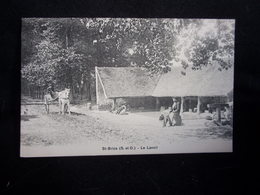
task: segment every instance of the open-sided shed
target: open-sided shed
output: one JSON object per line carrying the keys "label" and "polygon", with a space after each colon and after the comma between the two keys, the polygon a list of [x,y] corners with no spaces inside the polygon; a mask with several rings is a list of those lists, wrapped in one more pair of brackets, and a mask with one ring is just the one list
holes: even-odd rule
{"label": "open-sided shed", "polygon": [[158,82],[158,77],[151,77],[146,70],[141,68],[129,67],[95,67],[96,81],[96,91],[97,105],[101,106],[102,105],[112,104],[114,106],[117,98],[138,98],[151,97],[152,94],[155,87]]}
{"label": "open-sided shed", "polygon": [[233,69],[224,70],[220,70],[212,68],[213,67],[205,68],[198,70],[185,69],[177,67],[179,68],[173,68],[173,70],[161,76],[157,85],[155,89],[152,94],[154,96],[159,97],[180,96],[178,97],[191,96],[226,96],[233,88]]}
{"label": "open-sided shed", "polygon": [[201,98],[217,97],[220,99],[227,96],[228,93],[233,90],[233,81],[234,77],[233,72],[233,68],[226,69],[220,70],[212,66],[198,70],[194,70],[187,68],[186,70],[181,67],[172,68],[174,69],[167,73],[162,75],[159,80],[157,85],[152,94],[152,96],[159,97],[181,97],[181,108],[183,111],[183,104],[185,100],[193,98],[197,98],[197,113],[201,112],[200,111]]}
{"label": "open-sided shed", "polygon": [[188,100],[196,101],[197,106],[196,106],[198,114],[200,112],[201,102],[201,98],[226,98],[228,93],[233,89],[233,68],[226,70],[225,69],[220,71],[212,66],[198,70],[184,69],[181,67],[175,67],[169,72],[158,77],[151,77],[145,69],[134,67],[96,67],[96,81],[97,103],[99,105],[111,103],[114,106],[117,98],[134,98],[136,99],[144,97],[152,97],[156,98],[155,104],[157,104],[157,108],[160,107],[160,102],[163,98],[178,97],[181,101],[181,111],[183,111],[183,103]]}

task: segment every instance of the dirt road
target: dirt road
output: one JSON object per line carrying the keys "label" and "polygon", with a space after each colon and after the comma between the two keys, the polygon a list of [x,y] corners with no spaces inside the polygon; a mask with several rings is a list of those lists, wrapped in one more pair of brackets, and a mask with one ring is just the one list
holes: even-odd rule
{"label": "dirt road", "polygon": [[[207,121],[201,120],[190,120],[184,121],[184,125],[179,127],[170,127],[162,128],[162,124],[158,120],[158,113],[131,113],[128,115],[117,115],[104,111],[87,111],[85,107],[72,106],[72,115],[58,115],[58,106],[52,105],[50,108],[51,113],[47,115],[43,106],[35,105],[21,106],[21,153],[24,156],[31,156],[35,153],[40,156],[49,155],[66,155],[74,153],[70,155],[93,154],[104,154],[104,149],[110,147],[115,148],[105,152],[105,154],[111,154],[114,152],[127,153],[144,153],[140,148],[143,147],[160,147],[153,150],[146,149],[145,153],[169,153],[174,152],[180,153],[193,152],[228,152],[232,151],[232,128],[224,127],[207,126]],[[121,146],[128,147],[126,146],[136,147],[135,151],[115,151]]]}

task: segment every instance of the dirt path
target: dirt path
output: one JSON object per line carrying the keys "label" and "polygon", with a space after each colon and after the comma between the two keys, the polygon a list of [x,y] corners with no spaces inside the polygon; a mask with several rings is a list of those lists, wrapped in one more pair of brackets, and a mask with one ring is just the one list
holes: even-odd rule
{"label": "dirt path", "polygon": [[[162,124],[158,120],[157,113],[131,113],[128,115],[115,115],[105,111],[87,111],[85,107],[72,106],[72,115],[58,115],[58,106],[52,105],[50,109],[51,113],[47,115],[43,106],[35,105],[21,106],[21,153],[25,156],[35,155],[36,152],[38,156],[51,155],[62,155],[105,154],[101,152],[103,147],[114,147],[118,149],[119,146],[130,146],[140,149],[141,146],[150,147],[160,147],[160,150],[149,150],[144,153],[148,153],[191,152],[211,152],[232,151],[232,131],[228,128],[213,127],[211,126],[207,127],[204,120],[194,120],[184,121],[184,125],[179,127],[170,127],[162,128]],[[138,149],[134,151],[115,151],[118,153],[143,153],[145,152]],[[106,154],[113,154],[113,150]]]}
{"label": "dirt path", "polygon": [[118,135],[123,140],[129,140],[123,129],[117,128],[112,124],[106,121],[100,119],[99,117],[95,116],[86,115],[73,112],[71,115],[58,115],[58,106],[52,106],[52,111],[48,116],[45,112],[44,108],[38,108],[41,106],[33,105],[27,107],[28,111],[27,115],[21,115],[21,143],[24,145],[65,145],[75,143],[84,142],[85,139],[90,140],[108,142],[115,141],[112,139],[118,139]]}

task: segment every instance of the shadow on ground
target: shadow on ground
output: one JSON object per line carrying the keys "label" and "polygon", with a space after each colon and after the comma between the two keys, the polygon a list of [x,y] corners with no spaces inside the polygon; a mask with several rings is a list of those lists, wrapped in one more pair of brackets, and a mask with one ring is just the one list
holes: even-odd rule
{"label": "shadow on ground", "polygon": [[232,139],[233,135],[233,130],[232,126],[231,126],[228,124],[223,125],[219,125],[215,124],[212,120],[212,122],[206,122],[205,125],[207,127],[204,132],[204,136],[203,134],[202,137],[205,136],[212,136],[216,138],[231,139]]}
{"label": "shadow on ground", "polygon": [[[76,116],[83,116],[84,115],[85,117],[86,114],[74,112],[71,112],[71,115]],[[59,115],[59,112],[50,112],[50,114],[52,114],[57,115],[55,114]],[[67,113],[65,113],[65,115],[70,115]]]}
{"label": "shadow on ground", "polygon": [[21,115],[21,120],[24,121],[29,121],[31,119],[35,118],[39,118],[38,115]]}

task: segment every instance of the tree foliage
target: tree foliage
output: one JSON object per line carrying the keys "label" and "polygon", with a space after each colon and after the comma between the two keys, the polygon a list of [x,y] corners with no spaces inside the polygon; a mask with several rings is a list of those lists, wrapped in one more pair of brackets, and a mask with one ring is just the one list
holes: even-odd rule
{"label": "tree foliage", "polygon": [[180,32],[178,37],[177,35],[176,43],[175,47],[177,52],[173,59],[177,62],[180,61],[184,68],[190,67],[195,70],[200,69],[204,67],[212,65],[216,66],[220,69],[227,69],[233,66],[234,60],[234,22],[231,20],[200,20],[196,23],[191,23],[184,28]]}
{"label": "tree foliage", "polygon": [[28,19],[23,19],[22,28],[22,78],[26,80],[30,85],[42,87],[52,84],[61,87],[68,86],[80,92],[84,87],[90,89],[94,82],[94,66],[126,67],[130,66],[146,68],[151,74],[159,74],[170,71],[173,63],[181,63],[184,68],[191,67],[194,69],[199,69],[216,63],[220,69],[231,67],[233,63],[234,49],[234,21],[223,20],[170,19],[106,18],[47,18],[33,19]]}

